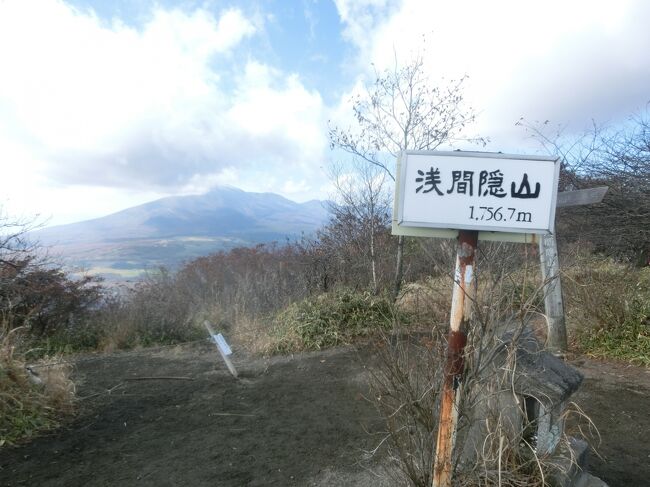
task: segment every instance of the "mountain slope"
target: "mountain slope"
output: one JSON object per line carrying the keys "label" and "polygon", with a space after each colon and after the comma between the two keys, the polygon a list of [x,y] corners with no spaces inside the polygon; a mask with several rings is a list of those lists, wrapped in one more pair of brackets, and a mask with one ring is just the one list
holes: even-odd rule
{"label": "mountain slope", "polygon": [[167,197],[96,219],[34,231],[33,237],[62,257],[69,264],[102,274],[134,275],[143,269],[164,265],[174,267],[183,261],[212,252],[239,246],[296,238],[303,234],[311,234],[327,220],[327,212],[322,202],[315,200],[300,204],[273,193],[252,193],[229,187],[220,187],[202,195]]}

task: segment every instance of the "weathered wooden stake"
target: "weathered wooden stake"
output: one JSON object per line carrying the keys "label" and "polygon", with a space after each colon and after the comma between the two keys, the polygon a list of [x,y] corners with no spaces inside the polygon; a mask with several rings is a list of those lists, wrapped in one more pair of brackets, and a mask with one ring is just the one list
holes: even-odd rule
{"label": "weathered wooden stake", "polygon": [[[556,354],[561,354],[567,351],[567,336],[561,284],[559,269],[559,257],[556,236],[552,235],[540,235],[539,246],[542,275],[544,286],[545,310],[547,322],[547,341],[546,346],[549,351]],[[599,203],[607,193],[608,187],[596,187],[587,189],[562,192],[558,193],[556,207],[561,208]]]}
{"label": "weathered wooden stake", "polygon": [[442,394],[432,483],[433,487],[451,487],[452,474],[452,457],[455,441],[464,362],[464,349],[467,339],[467,326],[472,314],[473,300],[475,296],[475,255],[478,239],[478,231],[459,231],[457,257],[452,300],[445,372]]}
{"label": "weathered wooden stake", "polygon": [[559,265],[556,236],[553,233],[548,235],[540,235],[539,243],[542,277],[544,284],[544,291],[545,311],[547,322],[547,339],[546,346],[549,351],[556,354],[560,354],[566,352],[567,348],[567,337],[562,292],[559,271]]}

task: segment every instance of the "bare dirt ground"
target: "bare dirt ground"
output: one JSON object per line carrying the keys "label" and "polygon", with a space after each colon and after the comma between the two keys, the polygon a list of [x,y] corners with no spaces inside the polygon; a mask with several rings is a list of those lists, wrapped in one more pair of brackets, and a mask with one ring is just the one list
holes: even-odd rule
{"label": "bare dirt ground", "polygon": [[608,483],[609,487],[650,487],[650,369],[618,363],[605,362],[579,358],[570,362],[585,375],[584,383],[572,398],[591,419],[598,429],[601,437],[600,444],[595,440],[591,442],[599,454],[590,454],[588,470]]}
{"label": "bare dirt ground", "polygon": [[[178,486],[381,486],[390,484],[379,477],[381,458],[368,458],[364,451],[373,448],[379,439],[368,435],[364,429],[379,429],[374,407],[362,397],[367,393],[367,368],[369,353],[348,348],[269,359],[239,357],[234,361],[242,377],[237,381],[228,374],[212,344],[197,344],[190,346],[115,354],[78,361],[76,370],[80,400],[78,416],[62,428],[22,446],[0,450],[0,486]],[[650,485],[650,414],[650,370],[581,359],[573,361],[587,376],[575,400],[600,428],[602,460],[591,455],[590,470],[613,486],[642,487]],[[187,377],[194,380],[153,379],[133,380],[140,377]]]}

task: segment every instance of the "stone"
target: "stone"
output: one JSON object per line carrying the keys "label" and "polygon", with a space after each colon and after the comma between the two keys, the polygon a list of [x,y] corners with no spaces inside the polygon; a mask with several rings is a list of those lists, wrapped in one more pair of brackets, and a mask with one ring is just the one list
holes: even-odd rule
{"label": "stone", "polygon": [[[505,437],[510,445],[518,443],[524,455],[533,453],[552,466],[551,485],[559,487],[602,487],[606,484],[585,472],[588,444],[582,440],[564,436],[564,414],[570,397],[579,387],[583,379],[582,374],[559,358],[544,350],[532,332],[525,330],[522,334],[503,333],[490,354],[493,360],[482,370],[480,380],[474,382],[474,390],[466,391],[469,403],[473,405],[468,412],[464,430],[459,430],[459,438],[462,444],[459,461],[470,469],[481,457],[481,453],[486,447],[494,449],[496,434]],[[498,422],[500,430],[495,434],[494,428]]]}
{"label": "stone", "polygon": [[600,479],[586,472],[582,472],[579,478],[572,487],[609,487],[606,483]]}

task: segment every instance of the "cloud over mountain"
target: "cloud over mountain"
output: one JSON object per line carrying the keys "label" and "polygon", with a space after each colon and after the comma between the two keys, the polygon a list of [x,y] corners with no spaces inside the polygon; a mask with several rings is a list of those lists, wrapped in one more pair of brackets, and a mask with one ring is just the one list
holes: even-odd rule
{"label": "cloud over mountain", "polygon": [[80,11],[58,0],[38,1],[38,16],[31,2],[3,2],[0,6],[0,58],[5,76],[0,77],[0,125],[6,146],[29,147],[27,162],[54,182],[169,191],[205,189],[193,187],[203,177],[214,183],[226,169],[244,169],[262,161],[269,167],[291,167],[307,161],[320,160],[326,144],[323,129],[323,105],[319,94],[304,87],[297,75],[277,70],[252,57],[246,43],[263,28],[262,21],[239,8],[227,8],[215,14],[203,9],[191,11],[157,8],[140,28],[99,18],[91,11]]}

